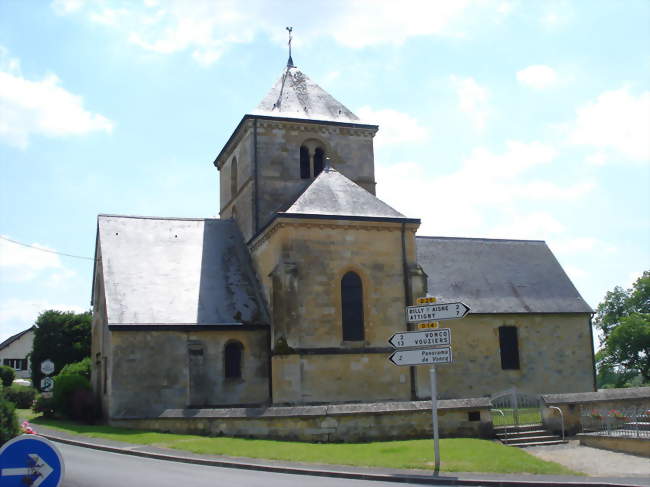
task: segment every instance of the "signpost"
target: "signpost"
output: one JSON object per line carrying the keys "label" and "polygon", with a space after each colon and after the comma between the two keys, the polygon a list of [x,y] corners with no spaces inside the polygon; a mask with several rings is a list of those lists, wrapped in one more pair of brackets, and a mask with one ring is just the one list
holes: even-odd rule
{"label": "signpost", "polygon": [[42,437],[35,435],[21,435],[5,443],[0,450],[0,484],[4,487],[59,487],[64,475],[64,464],[60,453],[53,443]]}
{"label": "signpost", "polygon": [[412,366],[415,365],[433,365],[437,363],[452,363],[452,354],[451,347],[447,347],[437,348],[410,350],[396,350],[389,358],[389,360],[396,365]]}
{"label": "signpost", "polygon": [[437,328],[426,331],[418,331],[398,333],[393,335],[389,340],[389,342],[394,348],[433,346],[444,346],[451,345],[451,330],[448,328]]}
{"label": "signpost", "polygon": [[410,306],[406,307],[407,323],[413,323],[429,321],[437,321],[463,318],[469,312],[470,308],[460,301],[453,303],[445,303]]}
{"label": "signpost", "polygon": [[440,467],[439,438],[437,408],[437,384],[435,363],[452,363],[451,336],[451,330],[447,328],[438,328],[438,321],[445,320],[460,319],[468,314],[471,309],[462,302],[446,303],[436,303],[436,297],[428,297],[416,298],[417,306],[406,306],[406,323],[416,323],[418,328],[426,331],[416,331],[396,333],[389,339],[389,343],[397,350],[390,355],[389,360],[394,364],[400,366],[431,365],[430,371],[433,437],[434,441],[435,474],[438,474]]}
{"label": "signpost", "polygon": [[40,388],[42,392],[51,392],[53,389],[54,384],[54,380],[50,377],[45,377],[41,380],[40,384]]}
{"label": "signpost", "polygon": [[55,367],[54,363],[49,359],[45,359],[41,364],[40,368],[41,372],[45,375],[50,375],[54,372],[55,368]]}

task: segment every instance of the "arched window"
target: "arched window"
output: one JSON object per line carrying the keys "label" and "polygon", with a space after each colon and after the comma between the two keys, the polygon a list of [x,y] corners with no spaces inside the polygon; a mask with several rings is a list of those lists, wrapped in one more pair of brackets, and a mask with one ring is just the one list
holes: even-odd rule
{"label": "arched window", "polygon": [[300,148],[300,175],[301,179],[306,179],[310,178],[310,162],[309,151],[307,147],[303,145]]}
{"label": "arched window", "polygon": [[323,170],[324,160],[324,150],[319,147],[315,149],[314,158],[314,177],[318,176],[322,171]]}
{"label": "arched window", "polygon": [[231,200],[237,192],[238,188],[238,171],[237,160],[234,156],[231,163],[231,180],[230,178],[231,186]]}
{"label": "arched window", "polygon": [[342,317],[343,341],[359,341],[364,339],[363,308],[363,291],[361,278],[354,272],[350,271],[345,274],[341,281],[341,301]]}
{"label": "arched window", "polygon": [[242,374],[241,366],[242,360],[242,353],[243,347],[241,343],[236,341],[227,343],[224,350],[225,366],[225,378],[241,378]]}

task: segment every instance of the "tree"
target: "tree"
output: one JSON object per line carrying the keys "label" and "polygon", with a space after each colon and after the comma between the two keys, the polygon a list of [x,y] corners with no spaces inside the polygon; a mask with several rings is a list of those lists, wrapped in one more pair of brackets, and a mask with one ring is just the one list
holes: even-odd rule
{"label": "tree", "polygon": [[81,313],[65,312],[49,310],[40,314],[35,323],[33,350],[31,356],[32,381],[37,388],[42,377],[40,366],[42,361],[49,359],[53,361],[55,369],[52,375],[56,375],[67,364],[77,362],[90,356],[91,336],[91,312]]}
{"label": "tree", "polygon": [[650,382],[650,271],[645,271],[641,277],[635,281],[631,289],[625,290],[617,285],[614,290],[607,293],[603,302],[599,304],[595,317],[594,324],[602,333],[601,340],[603,347],[596,356],[599,370],[598,377],[600,385],[606,384],[623,385],[636,375],[640,375],[643,382]]}

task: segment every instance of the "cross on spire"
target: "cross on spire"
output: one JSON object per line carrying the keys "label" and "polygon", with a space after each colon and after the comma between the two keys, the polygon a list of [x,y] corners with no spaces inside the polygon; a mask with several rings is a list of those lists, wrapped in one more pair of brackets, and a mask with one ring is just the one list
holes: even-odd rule
{"label": "cross on spire", "polygon": [[287,63],[287,68],[291,68],[295,67],[295,66],[292,59],[291,51],[292,33],[293,27],[285,27],[288,32],[288,37],[289,35],[288,41],[289,53],[289,57]]}

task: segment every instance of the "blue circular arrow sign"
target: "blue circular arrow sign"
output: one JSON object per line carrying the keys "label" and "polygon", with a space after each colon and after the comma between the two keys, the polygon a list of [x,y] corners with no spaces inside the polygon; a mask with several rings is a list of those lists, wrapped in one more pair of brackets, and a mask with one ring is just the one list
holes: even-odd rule
{"label": "blue circular arrow sign", "polygon": [[63,479],[64,471],[64,464],[60,453],[53,443],[42,437],[35,435],[21,435],[5,443],[0,450],[0,486],[5,487],[58,487]]}

